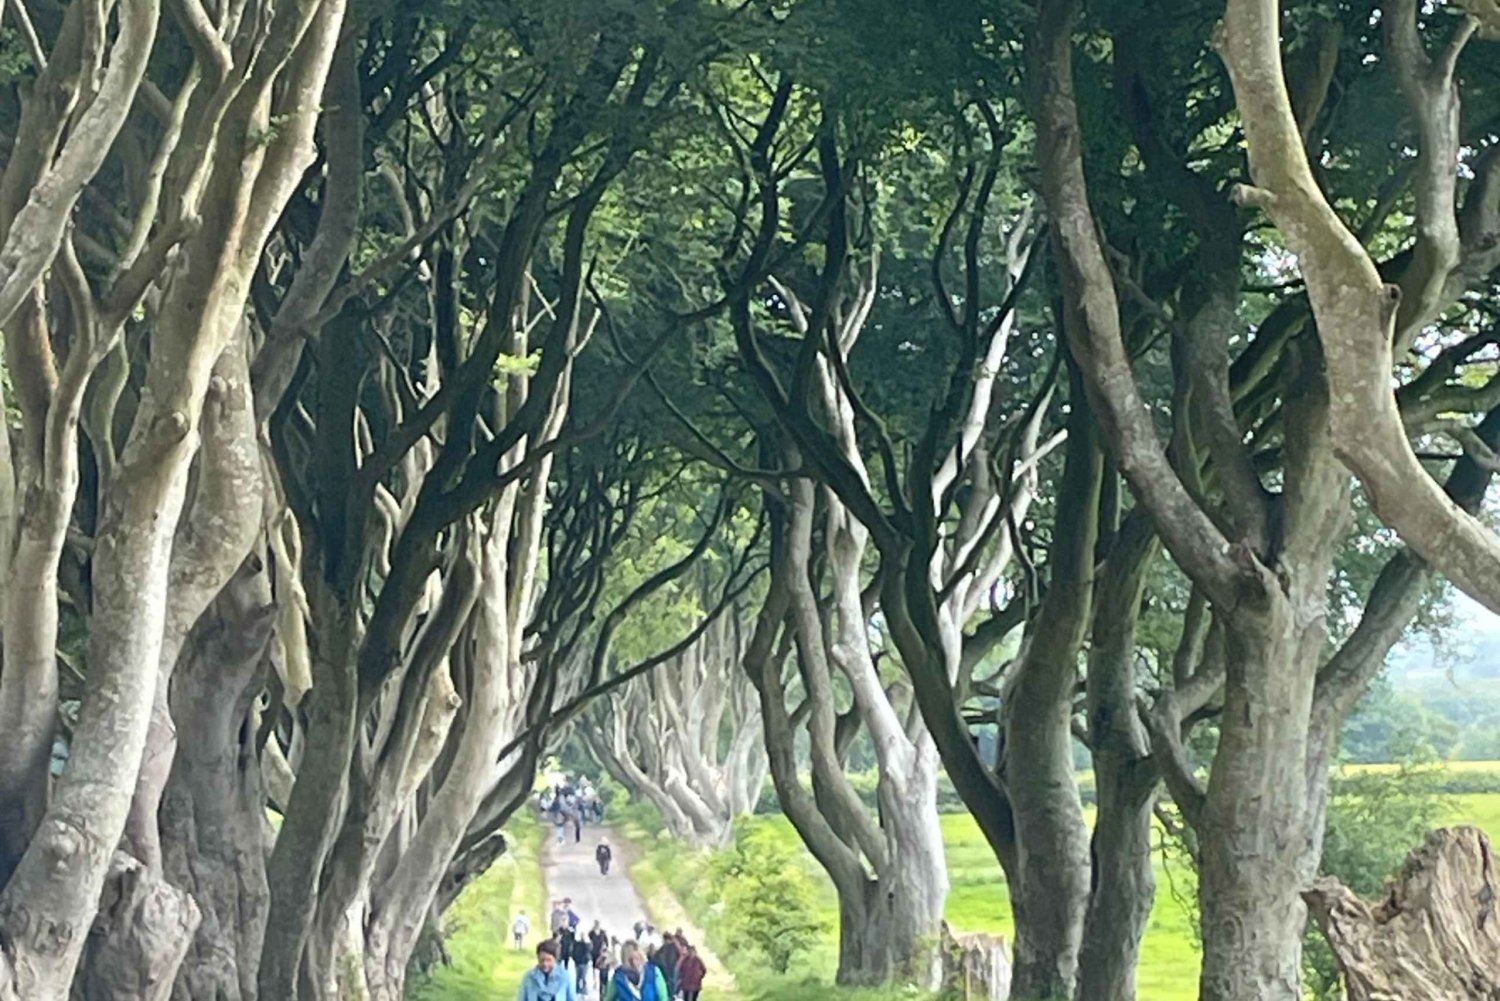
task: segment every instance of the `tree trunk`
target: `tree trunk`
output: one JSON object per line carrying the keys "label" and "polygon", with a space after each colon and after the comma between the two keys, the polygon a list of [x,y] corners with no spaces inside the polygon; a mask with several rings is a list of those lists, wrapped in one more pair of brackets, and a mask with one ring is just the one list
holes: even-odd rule
{"label": "tree trunk", "polygon": [[944,959],[943,989],[946,995],[969,1001],[1004,1001],[1009,996],[1011,969],[1004,938],[981,934],[955,935],[945,921],[942,926],[941,948]]}
{"label": "tree trunk", "polygon": [[168,1001],[177,972],[201,919],[199,909],[188,894],[168,884],[155,869],[124,853],[116,851],[105,886],[105,890],[72,993],[75,1001]]}
{"label": "tree trunk", "polygon": [[215,364],[203,410],[201,441],[190,484],[190,499],[174,539],[169,576],[169,595],[150,730],[126,829],[126,849],[147,864],[160,869],[162,852],[158,813],[178,745],[178,729],[182,722],[170,712],[169,693],[172,677],[190,630],[249,554],[262,525],[262,460],[256,437],[243,323]]}
{"label": "tree trunk", "polygon": [[180,969],[173,994],[174,1001],[254,1001],[258,993],[256,980],[269,903],[265,869],[270,842],[256,742],[259,713],[256,703],[269,668],[265,658],[275,614],[267,572],[254,555],[239,570],[189,636],[171,688],[172,715],[177,722],[179,747],[164,795],[160,815],[164,868],[172,882],[191,891],[203,918]]}
{"label": "tree trunk", "polygon": [[1483,832],[1470,826],[1431,832],[1424,845],[1413,851],[1387,896],[1378,905],[1367,904],[1333,878],[1320,879],[1306,896],[1311,911],[1334,951],[1343,972],[1350,1001],[1377,1001],[1388,998],[1404,1001],[1485,1001],[1500,996],[1500,919],[1496,913],[1496,875],[1491,844]]}
{"label": "tree trunk", "polygon": [[1136,973],[1140,957],[1140,948],[1154,900],[1155,884],[1152,863],[1156,773],[1150,762],[1131,757],[1123,761],[1115,751],[1095,751],[1094,763],[1097,785],[1097,818],[1091,841],[1092,877],[1079,960],[1077,998],[1093,1001],[1133,1001],[1136,997]]}
{"label": "tree trunk", "polygon": [[[151,722],[122,847],[148,870],[132,879],[165,889],[159,817],[160,801],[177,747],[177,729],[167,703],[171,670],[186,642],[190,629],[244,558],[260,527],[260,458],[252,423],[245,344],[237,337],[216,362],[202,421],[202,438],[189,488],[194,497],[175,534],[168,581],[168,601]],[[158,976],[167,962],[181,962],[196,929],[161,909],[145,908],[137,915],[147,926],[112,919],[94,932],[122,940],[89,947],[82,978],[98,994],[104,984],[129,984],[139,968]],[[269,635],[269,623],[258,620],[270,606],[269,589],[263,595],[245,594],[229,600],[226,610],[237,611],[243,622],[217,620],[206,625],[212,668],[230,674],[242,660],[253,673]],[[239,706],[232,698],[220,706],[191,705],[191,711],[210,711],[212,723]],[[211,680],[211,699],[224,700],[226,676]],[[249,630],[245,636],[215,637],[227,627]],[[212,747],[223,747],[223,741],[239,742],[238,732],[228,731]],[[180,725],[193,728],[202,724],[179,715]],[[177,943],[171,936],[185,932],[187,939]],[[237,600],[254,606],[235,610]],[[258,573],[259,561],[245,571]],[[227,785],[221,795],[231,795],[233,787]],[[168,990],[176,971],[166,977]],[[193,881],[175,884],[192,888]]]}
{"label": "tree trunk", "polygon": [[1090,884],[1088,835],[1073,767],[1073,704],[1080,654],[1091,617],[1099,520],[1102,460],[1091,433],[1089,412],[1076,376],[1061,494],[1070,500],[1060,513],[1049,555],[1050,585],[1002,696],[1004,742],[1001,769],[1016,823],[1016,871],[1008,874],[1017,930],[1011,993],[1012,999],[1054,999],[1073,995]]}
{"label": "tree trunk", "polygon": [[1079,961],[1077,996],[1095,1001],[1136,1001],[1135,978],[1142,938],[1150,916],[1155,889],[1152,861],[1153,806],[1159,777],[1136,706],[1138,688],[1136,628],[1148,571],[1159,550],[1153,528],[1143,512],[1135,511],[1117,532],[1096,596],[1092,644],[1089,652],[1086,700],[1089,742],[1096,781],[1097,813],[1091,844],[1092,874]]}
{"label": "tree trunk", "polygon": [[928,989],[938,986],[942,970],[936,947],[949,887],[945,848],[936,807],[939,759],[925,731],[918,741],[917,759],[910,778],[906,783],[881,783],[881,819],[888,843],[886,870],[872,886],[879,896],[873,903],[874,926],[884,930],[884,940],[865,969],[882,973],[878,982],[894,980]]}
{"label": "tree trunk", "polygon": [[[1017,924],[1011,994],[1012,999],[1051,999],[1071,996],[1076,977],[1090,882],[1088,838],[1072,763],[1071,712],[1071,682],[1063,699],[1036,700],[1015,690],[1007,701],[1004,769],[1017,829],[1017,872],[1009,874],[1011,901]],[[1062,673],[1064,665],[1046,665]]]}
{"label": "tree trunk", "polygon": [[321,871],[342,821],[356,736],[357,694],[353,652],[347,649],[351,623],[325,619],[318,634],[333,639],[333,649],[320,649],[314,657],[314,685],[307,697],[307,741],[280,830],[267,865],[270,908],[259,973],[259,996],[266,999],[297,998],[298,973],[316,910]]}
{"label": "tree trunk", "polygon": [[154,378],[145,389],[130,442],[103,509],[93,565],[95,603],[86,693],[68,764],[40,828],[0,898],[0,933],[15,969],[16,995],[29,1001],[59,1001],[67,996],[125,822],[149,724],[165,612],[169,556],[195,443],[194,422],[203,395],[190,385],[173,385],[170,395],[156,395]]}
{"label": "tree trunk", "polygon": [[1324,636],[1319,623],[1306,628],[1305,608],[1295,608],[1292,598],[1273,592],[1264,609],[1236,612],[1226,629],[1228,676],[1220,736],[1201,821],[1200,912],[1204,949],[1200,989],[1202,1001],[1301,1001],[1300,958],[1307,911],[1300,896],[1317,866],[1316,837],[1309,824],[1309,797],[1305,763],[1315,667]]}

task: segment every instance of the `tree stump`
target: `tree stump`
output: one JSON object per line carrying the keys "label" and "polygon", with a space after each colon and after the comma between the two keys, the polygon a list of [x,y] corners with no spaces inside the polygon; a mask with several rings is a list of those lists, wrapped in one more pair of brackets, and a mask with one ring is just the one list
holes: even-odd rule
{"label": "tree stump", "polygon": [[942,985],[945,996],[961,998],[965,1001],[1005,1001],[1010,992],[1011,968],[1005,938],[984,934],[955,934],[946,921],[941,924],[940,952],[942,960]]}
{"label": "tree stump", "polygon": [[1465,826],[1434,831],[1410,856],[1384,899],[1375,904],[1366,903],[1334,878],[1320,878],[1304,898],[1338,959],[1350,1001],[1500,1001],[1500,915],[1497,911],[1495,862],[1489,838],[1477,828]]}

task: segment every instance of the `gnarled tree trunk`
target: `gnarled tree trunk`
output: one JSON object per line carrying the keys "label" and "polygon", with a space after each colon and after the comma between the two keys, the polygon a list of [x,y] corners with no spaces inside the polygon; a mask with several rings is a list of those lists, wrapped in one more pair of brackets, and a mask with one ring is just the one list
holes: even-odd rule
{"label": "gnarled tree trunk", "polygon": [[1375,905],[1362,900],[1332,877],[1319,879],[1305,895],[1312,914],[1336,955],[1351,1001],[1380,1001],[1387,998],[1405,1001],[1481,1001],[1500,996],[1500,918],[1497,901],[1500,879],[1489,837],[1475,827],[1434,830],[1423,845],[1413,851],[1386,897]]}
{"label": "gnarled tree trunk", "polygon": [[188,636],[171,688],[172,716],[176,720],[178,745],[160,812],[164,869],[173,884],[190,891],[203,917],[183,961],[172,996],[177,1001],[252,1001],[257,997],[256,978],[269,903],[265,869],[271,834],[265,813],[266,796],[259,765],[260,712],[257,703],[269,670],[267,649],[275,614],[267,569],[256,554],[244,563]]}

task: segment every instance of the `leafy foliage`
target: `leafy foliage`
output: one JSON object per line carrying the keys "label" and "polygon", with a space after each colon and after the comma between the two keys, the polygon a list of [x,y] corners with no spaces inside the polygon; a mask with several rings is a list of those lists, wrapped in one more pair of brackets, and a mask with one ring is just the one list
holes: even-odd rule
{"label": "leafy foliage", "polygon": [[743,818],[736,826],[733,846],[715,857],[709,871],[720,892],[726,916],[726,932],[735,946],[752,948],[762,955],[774,971],[786,974],[794,958],[809,948],[821,927],[814,910],[814,888],[795,850],[762,828]]}

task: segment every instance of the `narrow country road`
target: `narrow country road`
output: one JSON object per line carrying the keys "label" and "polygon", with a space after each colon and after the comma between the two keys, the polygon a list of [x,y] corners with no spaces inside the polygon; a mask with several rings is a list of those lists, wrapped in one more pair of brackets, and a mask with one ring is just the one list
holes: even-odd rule
{"label": "narrow country road", "polygon": [[611,935],[623,941],[633,938],[633,925],[647,916],[644,904],[621,866],[612,867],[609,877],[601,876],[593,855],[601,837],[609,834],[599,827],[584,827],[582,843],[576,843],[570,826],[564,844],[557,846],[553,831],[549,829],[542,860],[549,900],[572,897],[574,910],[582,917],[581,927],[586,933],[597,919]]}
{"label": "narrow country road", "polygon": [[[586,933],[598,919],[609,934],[623,942],[633,938],[635,922],[656,918],[659,929],[683,928],[696,945],[709,971],[708,997],[732,1001],[738,997],[733,978],[703,942],[701,933],[692,926],[675,898],[654,901],[664,912],[651,914],[627,874],[618,842],[607,828],[584,827],[582,843],[575,843],[571,826],[562,845],[556,843],[554,830],[549,827],[541,858],[548,900],[570,898],[581,920],[580,928]],[[615,848],[615,863],[608,878],[601,876],[593,855],[601,837],[607,837]],[[597,1001],[595,992],[586,996]],[[596,983],[590,978],[590,990]]]}

